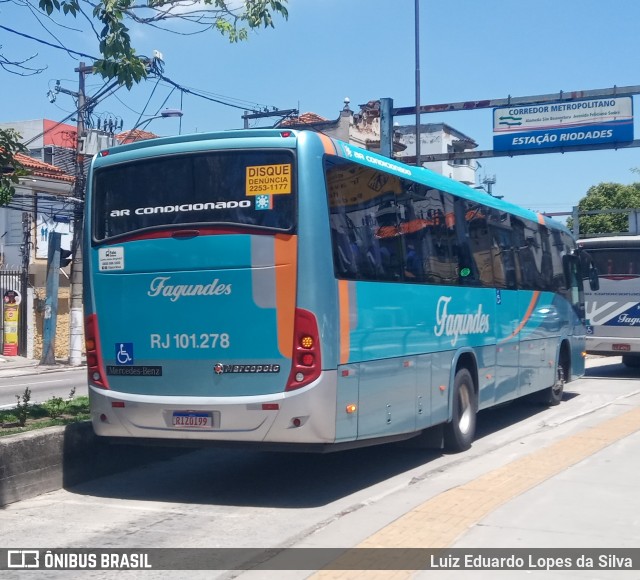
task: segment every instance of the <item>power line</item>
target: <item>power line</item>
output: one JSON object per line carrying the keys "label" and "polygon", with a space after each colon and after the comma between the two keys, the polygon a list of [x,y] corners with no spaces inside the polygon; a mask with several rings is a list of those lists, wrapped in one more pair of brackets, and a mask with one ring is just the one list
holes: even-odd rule
{"label": "power line", "polygon": [[244,99],[222,95],[201,89],[197,89],[192,87],[184,87],[191,90],[198,91],[202,95],[209,96],[225,100],[225,102],[234,103],[234,102],[242,106],[247,109],[256,110],[272,109],[273,107],[262,104]]}
{"label": "power line", "polygon": [[17,35],[37,42],[56,49],[65,51],[65,52],[92,59],[95,61],[99,59],[94,56],[67,48],[63,46],[57,45],[49,42],[24,33],[15,30],[0,24],[0,28]]}
{"label": "power line", "polygon": [[[250,109],[255,110],[255,104],[260,109],[274,108],[272,107],[262,106],[257,103],[229,97],[225,97],[227,100],[210,96],[205,92],[200,89],[193,89],[180,85],[157,70],[153,72],[161,79],[180,91],[184,94],[189,94],[213,102],[226,106],[242,110]],[[98,60],[98,57],[70,49],[18,31],[0,24],[0,28],[7,31],[50,47],[62,50],[68,53],[92,59],[94,61]],[[63,123],[71,118],[75,112],[59,122]],[[42,136],[44,133],[33,138],[30,142]],[[244,104],[235,104],[229,100],[233,100],[239,103],[246,103]]]}
{"label": "power line", "polygon": [[160,77],[159,77],[148,98],[147,101],[144,106],[142,112],[139,114],[138,118],[134,124],[134,126],[137,126],[140,121],[154,94],[157,88],[160,81]]}
{"label": "power line", "polygon": [[[224,100],[215,98],[208,96],[202,92],[196,92],[196,91],[183,86],[170,79],[161,73],[157,72],[157,76],[177,89],[184,93],[199,97],[212,102],[239,109],[243,111],[247,109],[247,106],[237,105]],[[200,91],[199,88],[195,90]]]}

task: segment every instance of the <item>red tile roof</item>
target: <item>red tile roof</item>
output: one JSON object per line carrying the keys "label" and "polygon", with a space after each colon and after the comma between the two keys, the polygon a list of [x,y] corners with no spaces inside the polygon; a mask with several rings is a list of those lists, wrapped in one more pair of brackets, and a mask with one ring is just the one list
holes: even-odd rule
{"label": "red tile roof", "polygon": [[29,170],[31,175],[64,182],[72,183],[75,181],[75,177],[67,174],[61,169],[53,165],[45,163],[41,161],[25,155],[17,153],[15,157],[23,166]]}
{"label": "red tile roof", "polygon": [[315,113],[311,112],[307,112],[297,117],[286,119],[279,124],[280,127],[296,125],[297,126],[302,125],[319,123],[328,121],[328,120]]}
{"label": "red tile roof", "polygon": [[134,130],[125,131],[115,136],[118,143],[123,144],[127,144],[143,140],[153,139],[159,137],[154,133],[138,129],[132,129]]}

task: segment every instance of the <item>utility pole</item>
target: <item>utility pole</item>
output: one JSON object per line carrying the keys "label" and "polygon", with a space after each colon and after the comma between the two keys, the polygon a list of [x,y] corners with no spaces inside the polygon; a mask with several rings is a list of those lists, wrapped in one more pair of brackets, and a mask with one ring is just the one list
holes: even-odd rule
{"label": "utility pole", "polygon": [[46,287],[46,293],[44,317],[43,347],[41,364],[50,365],[55,365],[55,339],[57,323],[59,278],[61,242],[61,234],[58,232],[51,232],[49,236]]}
{"label": "utility pole", "polygon": [[[70,366],[79,366],[81,362],[83,331],[83,313],[82,290],[83,267],[82,258],[82,239],[83,233],[84,203],[77,202],[75,206],[73,225],[74,231],[71,250],[73,258],[71,270],[70,285],[70,329],[69,362]],[[79,75],[79,87],[77,95],[77,125],[76,148],[76,178],[74,192],[74,198],[84,201],[85,173],[84,162],[85,158],[84,151],[85,126],[84,120],[86,100],[85,91],[85,75],[93,70],[93,66],[85,66],[85,62],[81,62],[75,70]]]}
{"label": "utility pole", "polygon": [[23,238],[22,251],[22,268],[20,278],[20,291],[24,297],[20,305],[20,314],[27,323],[19,325],[19,335],[18,339],[19,353],[22,356],[29,356],[27,347],[29,330],[28,332],[27,303],[30,259],[31,245],[31,214],[28,212],[23,212],[22,217]]}

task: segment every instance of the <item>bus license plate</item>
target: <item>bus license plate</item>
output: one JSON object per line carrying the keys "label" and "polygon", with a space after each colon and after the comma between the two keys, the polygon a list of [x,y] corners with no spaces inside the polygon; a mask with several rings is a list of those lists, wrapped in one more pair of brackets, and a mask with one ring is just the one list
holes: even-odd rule
{"label": "bus license plate", "polygon": [[617,351],[622,351],[627,352],[631,351],[630,344],[613,344],[612,346],[612,350]]}
{"label": "bus license plate", "polygon": [[190,412],[174,412],[172,418],[172,425],[177,428],[211,428],[213,425],[212,417],[210,413]]}

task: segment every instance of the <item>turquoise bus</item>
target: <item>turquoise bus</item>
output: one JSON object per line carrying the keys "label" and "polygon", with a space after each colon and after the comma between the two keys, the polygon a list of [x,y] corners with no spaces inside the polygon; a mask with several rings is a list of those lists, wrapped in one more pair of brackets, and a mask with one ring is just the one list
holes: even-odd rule
{"label": "turquoise bus", "polygon": [[564,383],[583,373],[585,334],[582,277],[574,240],[565,226],[422,168],[413,167],[310,131],[263,129],[153,139],[103,151],[93,159],[87,183],[84,270],[85,334],[92,421],[97,436],[193,444],[232,442],[306,451],[328,451],[413,438],[415,443],[465,451],[474,439],[477,411],[529,394],[553,406],[561,401]]}

